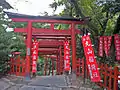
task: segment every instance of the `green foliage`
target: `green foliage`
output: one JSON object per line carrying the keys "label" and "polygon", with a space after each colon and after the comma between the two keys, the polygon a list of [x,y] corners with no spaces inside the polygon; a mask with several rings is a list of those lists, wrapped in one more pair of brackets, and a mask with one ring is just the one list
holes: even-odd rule
{"label": "green foliage", "polygon": [[46,29],[44,28],[49,29],[50,28],[50,24],[46,23],[36,23],[36,22],[31,25],[35,28],[43,28]]}
{"label": "green foliage", "polygon": [[3,10],[4,9],[0,8],[0,38],[1,36],[0,41],[0,59],[3,60],[8,60],[8,55],[10,51],[10,48],[8,48],[8,44],[9,46],[11,42],[11,39],[12,37],[10,32],[7,32],[5,31],[6,29],[5,25],[7,24],[7,21],[4,17],[4,13],[2,12]]}
{"label": "green foliage", "polygon": [[56,24],[55,23],[54,28],[60,30],[65,30],[69,29],[70,25],[68,24]]}
{"label": "green foliage", "polygon": [[25,56],[26,50],[25,42],[24,41],[24,37],[22,36],[18,33],[19,34],[13,33],[12,41],[10,42],[11,44],[9,46],[11,52],[15,52],[16,51],[17,52],[21,52],[21,56]]}
{"label": "green foliage", "polygon": [[10,25],[9,26],[12,28],[23,28],[27,27],[27,22],[12,22],[8,24]]}
{"label": "green foliage", "polygon": [[76,17],[76,16],[79,17],[83,18],[86,17],[90,17],[91,19],[91,21],[87,24],[90,30],[89,30],[92,34],[93,35],[109,35],[113,34],[114,31],[116,18],[115,18],[117,13],[120,11],[120,5],[119,1],[116,0],[116,2],[109,2],[111,1],[104,3],[106,2],[96,2],[96,0],[55,0],[53,4],[54,4],[52,7],[52,3],[50,6],[56,10],[56,8],[62,5],[66,6],[65,7],[65,9],[59,14],[63,16],[66,15]]}
{"label": "green foliage", "polygon": [[7,61],[9,60],[9,56],[11,53],[12,52],[17,51],[22,52],[22,55],[25,55],[25,45],[23,40],[24,40],[22,36],[19,34],[18,34],[11,32],[6,31],[6,30],[11,23],[11,21],[7,18],[5,18],[5,13],[4,13],[2,8],[0,8],[0,67],[1,65],[0,70],[0,75],[2,72],[2,74],[6,72],[7,70]]}
{"label": "green foliage", "polygon": [[[80,26],[81,31],[83,28],[88,28],[90,33],[91,33],[91,38],[94,45],[95,54],[97,55],[98,51],[98,37],[95,36],[101,36],[105,35],[107,36],[112,35],[116,33],[120,33],[120,0],[111,1],[101,2],[103,1],[98,2],[95,0],[54,0],[53,5],[51,4],[50,6],[56,10],[59,6],[63,6],[65,7],[63,11],[58,15],[62,16],[66,15],[68,16],[72,16],[77,18],[81,18],[90,17],[91,19],[90,21],[85,24],[88,24],[81,27]],[[107,63],[114,64],[115,58],[114,58],[115,55],[113,51],[114,51],[114,43],[112,43],[111,52],[112,52],[110,57],[106,57],[102,58],[98,57],[97,61],[98,59],[101,62]],[[81,39],[78,34],[77,39],[77,55],[78,57],[82,57],[84,56],[83,49],[80,39]],[[112,55],[113,57],[111,57]]]}

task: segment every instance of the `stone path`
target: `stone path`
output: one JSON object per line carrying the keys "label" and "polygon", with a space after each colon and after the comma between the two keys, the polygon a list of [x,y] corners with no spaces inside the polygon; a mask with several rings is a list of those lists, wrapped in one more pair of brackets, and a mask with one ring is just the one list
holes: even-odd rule
{"label": "stone path", "polygon": [[77,82],[76,85],[73,85],[72,80],[68,79],[71,77],[63,75],[58,75],[60,76],[37,76],[37,77],[32,79],[29,81],[25,81],[24,78],[21,77],[17,77],[17,78],[14,76],[8,76],[0,79],[0,90],[94,90],[89,87],[86,87],[86,88],[82,86],[82,82],[83,84],[82,80],[81,82]]}

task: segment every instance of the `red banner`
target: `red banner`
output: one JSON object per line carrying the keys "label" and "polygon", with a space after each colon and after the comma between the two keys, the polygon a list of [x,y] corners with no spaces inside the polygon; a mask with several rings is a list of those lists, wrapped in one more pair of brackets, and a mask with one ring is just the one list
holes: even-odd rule
{"label": "red banner", "polygon": [[37,63],[36,62],[38,58],[38,45],[39,45],[36,39],[35,41],[34,39],[33,43],[32,48],[33,46],[32,51],[32,71],[34,74],[37,70]]}
{"label": "red banner", "polygon": [[102,57],[103,57],[103,38],[102,35],[99,39],[99,46],[98,55]]}
{"label": "red banner", "polygon": [[96,61],[93,48],[92,49],[92,45],[89,35],[85,36],[83,36],[82,39],[82,43],[84,48],[84,52],[86,57],[87,66],[90,74],[91,81],[94,82],[99,82],[101,80],[100,75],[98,69],[97,61]]}
{"label": "red banner", "polygon": [[112,36],[107,36],[108,40],[108,57],[110,54],[110,49],[112,40]]}
{"label": "red banner", "polygon": [[104,55],[103,51],[105,51],[106,56],[109,56],[110,52],[110,48],[112,39],[112,36],[101,36],[99,39],[99,48],[98,55],[102,57],[103,57],[103,53]]}
{"label": "red banner", "polygon": [[104,50],[107,57],[108,55],[108,40],[107,36],[104,36]]}
{"label": "red banner", "polygon": [[114,35],[114,40],[116,52],[116,60],[120,60],[120,36],[117,34]]}
{"label": "red banner", "polygon": [[70,48],[69,43],[70,42],[66,41],[64,43],[64,69],[65,71],[69,71],[70,69]]}

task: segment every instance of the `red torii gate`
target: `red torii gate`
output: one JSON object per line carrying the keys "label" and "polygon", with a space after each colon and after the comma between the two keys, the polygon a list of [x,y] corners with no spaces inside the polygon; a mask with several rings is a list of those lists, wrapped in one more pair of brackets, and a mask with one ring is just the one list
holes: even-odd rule
{"label": "red torii gate", "polygon": [[[64,43],[62,39],[62,41],[54,40],[43,40],[39,41],[39,51],[41,56],[42,54],[45,55],[49,55],[49,57],[47,58],[55,59],[56,65],[56,73],[58,74],[62,74],[63,72],[63,58],[58,59],[58,55],[60,57],[62,57],[62,53],[60,52],[62,52],[62,48],[60,47],[63,47]],[[53,71],[54,67],[54,62],[52,59],[52,76],[54,73]],[[50,55],[55,55],[56,57],[52,58],[54,57]],[[46,68],[45,71],[46,72]],[[44,74],[46,75],[46,73]]]}
{"label": "red torii gate", "polygon": [[[49,56],[49,58],[57,60],[56,61],[56,70],[57,74],[62,74],[63,72],[63,64],[64,66],[62,52],[62,48],[64,44],[64,43],[63,39],[62,41],[54,40],[43,40],[39,41],[39,51],[41,56],[42,54],[45,55],[56,55],[53,57],[54,56]],[[54,63],[53,62],[55,61],[52,60],[52,74],[53,76],[53,71]],[[58,55],[60,57],[58,60]]]}
{"label": "red torii gate", "polygon": [[[30,68],[31,54],[32,38],[46,39],[64,40],[66,39],[64,38],[67,38],[71,40],[72,50],[72,72],[75,72],[76,70],[76,42],[75,35],[80,33],[80,29],[79,31],[76,27],[76,25],[81,24],[85,24],[84,20],[80,19],[76,19],[71,17],[63,17],[47,16],[33,16],[18,14],[14,13],[6,12],[10,19],[11,17],[12,21],[17,22],[27,22],[27,27],[23,28],[16,28],[15,27],[14,32],[19,32],[24,33],[24,36],[25,34],[27,38],[26,41],[27,44],[26,49],[27,47],[26,56],[26,66],[27,64],[26,73],[26,77],[29,78],[30,78]],[[41,29],[35,28],[31,24],[35,22],[44,23],[48,23],[50,24],[50,28],[46,29],[40,28]],[[70,28],[67,30],[56,30],[54,27],[54,26],[56,23],[65,24],[69,24]],[[42,46],[42,43],[46,43],[47,46],[48,43],[43,41],[41,44]],[[61,46],[58,48],[62,48]],[[62,58],[61,55],[60,58]]]}

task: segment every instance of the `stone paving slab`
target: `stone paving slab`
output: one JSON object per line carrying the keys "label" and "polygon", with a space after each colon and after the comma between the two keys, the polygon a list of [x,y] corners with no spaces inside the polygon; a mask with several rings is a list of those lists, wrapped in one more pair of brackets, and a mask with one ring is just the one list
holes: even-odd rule
{"label": "stone paving slab", "polygon": [[66,84],[64,77],[65,76],[40,76],[42,77],[37,77],[33,80],[32,81],[32,82],[27,85],[43,86],[51,86],[49,85],[56,86],[65,86]]}
{"label": "stone paving slab", "polygon": [[8,89],[9,90],[19,90],[19,87],[13,86]]}
{"label": "stone paving slab", "polygon": [[30,81],[26,81],[24,78],[11,76],[9,77],[0,79],[0,90],[92,90],[91,88],[85,87],[84,88],[83,81],[82,79],[79,79],[79,82],[77,79],[77,82],[74,86],[72,82],[72,84],[68,84],[72,81],[68,79],[72,78],[71,77],[67,77],[64,75],[59,75],[57,76],[37,76],[36,78],[32,78]]}
{"label": "stone paving slab", "polygon": [[0,80],[0,90],[4,90],[6,88],[10,86],[10,83],[9,85],[6,81],[5,83],[1,78]]}
{"label": "stone paving slab", "polygon": [[60,88],[50,87],[38,86],[25,86],[19,89],[20,90],[62,90]]}

